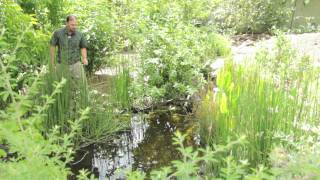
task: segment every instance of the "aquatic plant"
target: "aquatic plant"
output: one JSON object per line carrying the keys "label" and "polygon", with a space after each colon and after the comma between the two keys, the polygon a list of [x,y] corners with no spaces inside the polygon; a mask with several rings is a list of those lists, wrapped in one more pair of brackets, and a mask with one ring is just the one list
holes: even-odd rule
{"label": "aquatic plant", "polygon": [[[226,62],[225,66],[219,71],[217,81],[217,92],[208,92],[198,109],[198,115],[200,126],[200,132],[202,140],[208,144],[223,144],[230,139],[234,139],[238,136],[245,135],[249,143],[243,147],[236,147],[229,153],[238,159],[248,159],[252,167],[262,163],[268,165],[268,155],[274,145],[279,144],[280,140],[277,135],[280,133],[287,134],[293,132],[294,138],[298,138],[303,134],[298,127],[299,124],[309,123],[314,124],[318,122],[319,118],[319,93],[319,73],[319,69],[312,67],[307,57],[297,58],[280,36],[278,43],[279,44],[274,53],[270,52],[256,56],[256,61],[241,65],[235,65],[231,62]],[[264,60],[273,66],[267,65],[261,61]]]}

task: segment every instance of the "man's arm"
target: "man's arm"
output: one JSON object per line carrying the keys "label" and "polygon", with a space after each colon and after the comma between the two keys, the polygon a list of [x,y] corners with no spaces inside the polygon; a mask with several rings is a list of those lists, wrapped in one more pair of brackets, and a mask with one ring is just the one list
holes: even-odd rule
{"label": "man's arm", "polygon": [[58,35],[57,31],[55,31],[52,36],[50,40],[50,62],[53,68],[54,66],[55,68],[55,49],[58,44]]}
{"label": "man's arm", "polygon": [[50,61],[53,68],[55,65],[54,59],[55,57],[55,47],[56,46],[50,45]]}
{"label": "man's arm", "polygon": [[87,54],[87,49],[85,48],[81,48],[82,61],[84,65],[88,65]]}

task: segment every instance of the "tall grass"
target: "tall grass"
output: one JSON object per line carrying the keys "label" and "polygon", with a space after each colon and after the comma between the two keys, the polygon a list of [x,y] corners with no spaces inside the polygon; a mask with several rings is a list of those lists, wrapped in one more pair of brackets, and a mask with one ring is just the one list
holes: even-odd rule
{"label": "tall grass", "polygon": [[61,133],[70,132],[69,121],[73,121],[78,118],[82,109],[89,107],[90,109],[89,118],[82,122],[82,133],[77,137],[79,141],[89,143],[93,140],[93,141],[108,137],[121,130],[127,127],[126,123],[120,120],[119,119],[114,111],[114,107],[110,104],[106,106],[101,105],[105,102],[110,102],[114,100],[101,96],[92,96],[90,92],[84,70],[81,65],[79,71],[80,78],[73,78],[69,65],[63,64],[58,64],[55,68],[51,67],[44,81],[43,91],[46,93],[51,92],[54,88],[55,84],[64,78],[67,81],[61,90],[61,92],[56,95],[54,103],[50,107],[47,112],[47,116],[43,124],[45,128],[45,132],[49,132],[49,130],[56,126],[60,127]]}
{"label": "tall grass", "polygon": [[50,107],[47,111],[47,116],[45,121],[44,122],[45,131],[47,131],[57,125],[61,127],[61,131],[65,132],[68,130],[67,125],[67,120],[72,119],[71,108],[71,94],[72,96],[70,81],[71,81],[71,77],[70,72],[67,65],[63,64],[55,67],[50,66],[49,68],[49,72],[48,73],[44,78],[43,94],[45,94],[49,93],[53,91],[57,82],[64,78],[66,82],[62,88],[60,93],[56,94],[55,101]]}
{"label": "tall grass", "polygon": [[129,108],[130,104],[131,104],[129,94],[130,79],[129,68],[128,62],[125,62],[132,59],[128,56],[130,55],[119,55],[119,59],[120,63],[117,67],[116,70],[116,75],[112,82],[111,86],[111,94],[113,98],[111,98],[115,101],[113,102],[116,106],[120,108],[125,109]]}
{"label": "tall grass", "polygon": [[[236,138],[241,135],[246,135],[248,142],[246,146],[239,146],[233,149],[230,153],[239,159],[248,159],[252,166],[260,164],[268,164],[268,155],[273,145],[281,142],[281,138],[278,134],[294,134],[294,138],[297,138],[303,134],[298,125],[306,123],[318,123],[319,119],[319,71],[308,64],[308,58],[298,58],[289,52],[290,47],[284,46],[283,39],[279,38],[277,50],[273,55],[267,54],[264,56],[257,56],[255,62],[242,65],[235,65],[231,62],[226,63],[225,67],[218,73],[217,83],[218,89],[217,93],[208,92],[203,101],[198,108],[197,114],[200,121],[200,134],[203,141],[209,144],[225,144],[230,139]],[[268,63],[275,63],[272,69],[265,65],[261,60],[261,58],[268,59]]]}

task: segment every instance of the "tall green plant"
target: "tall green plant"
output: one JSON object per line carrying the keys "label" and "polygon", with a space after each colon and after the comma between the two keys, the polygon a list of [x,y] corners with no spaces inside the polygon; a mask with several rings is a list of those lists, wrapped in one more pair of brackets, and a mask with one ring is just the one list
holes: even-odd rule
{"label": "tall green plant", "polygon": [[61,93],[57,94],[55,103],[48,109],[48,114],[47,119],[44,123],[44,127],[48,130],[52,128],[57,125],[62,127],[62,132],[68,132],[68,120],[72,120],[77,119],[79,110],[83,109],[89,106],[88,99],[88,89],[85,75],[83,70],[81,66],[78,66],[82,69],[77,70],[80,72],[79,79],[75,78],[70,70],[70,66],[62,63],[57,65],[56,67],[50,67],[49,72],[45,78],[44,83],[45,81],[44,93],[51,92],[54,88],[54,84],[62,79],[66,79],[66,85],[62,88]]}
{"label": "tall green plant", "polygon": [[280,37],[282,48],[278,47],[275,53],[268,53],[269,60],[264,61],[272,64],[272,68],[261,62],[261,57],[268,58],[265,56],[257,56],[257,60],[262,64],[255,63],[243,65],[235,65],[229,62],[219,71],[217,81],[218,91],[214,94],[209,92],[202,104],[199,113],[201,134],[204,141],[210,144],[222,144],[230,138],[234,138],[239,135],[246,135],[249,143],[246,147],[236,148],[229,153],[234,155],[239,159],[248,159],[253,167],[261,163],[268,164],[268,155],[274,144],[280,143],[277,134],[282,133],[286,134],[293,132],[294,138],[298,138],[302,133],[296,125],[306,123],[316,123],[318,119],[319,103],[319,97],[314,92],[319,92],[319,87],[318,70],[310,66],[305,57],[299,59],[292,54],[289,46],[284,46],[283,40]]}
{"label": "tall green plant", "polygon": [[130,58],[126,58],[121,55],[120,59],[121,57],[120,63],[121,65],[116,68],[116,72],[117,72],[115,76],[112,80],[111,87],[110,96],[111,94],[110,100],[114,101],[115,102],[111,102],[116,105],[116,107],[124,109],[126,109],[130,108],[131,104],[131,100],[129,92],[130,82],[131,80],[129,67],[125,60],[130,60]]}
{"label": "tall green plant", "polygon": [[[24,92],[27,86],[31,84],[35,76],[40,71],[40,67],[45,61],[47,53],[47,44],[48,36],[43,31],[34,29],[33,26],[38,22],[31,16],[23,13],[22,10],[16,2],[10,0],[6,0],[1,2],[0,31],[0,46],[1,50],[0,55],[0,60],[7,68],[7,72],[10,73],[11,77],[10,81],[14,92]],[[0,106],[4,107],[10,99],[8,95],[5,91],[0,91]],[[3,84],[0,82],[0,90],[3,90]]]}
{"label": "tall green plant", "polygon": [[43,179],[43,177],[51,179],[57,178],[62,180],[72,173],[66,167],[67,163],[72,162],[73,148],[72,138],[77,135],[80,130],[80,122],[87,118],[88,110],[83,111],[79,119],[70,123],[70,129],[69,133],[62,136],[58,135],[59,127],[54,127],[46,137],[42,137],[42,123],[44,119],[46,111],[54,101],[54,97],[61,92],[62,87],[66,83],[65,79],[55,85],[55,87],[51,94],[42,95],[43,100],[41,104],[37,100],[40,93],[42,74],[37,76],[31,86],[28,86],[28,93],[25,95],[21,95],[13,91],[13,84],[9,81],[12,77],[8,71],[8,67],[0,60],[0,65],[4,83],[4,91],[8,93],[11,100],[7,108],[0,110],[0,142],[9,148],[7,152],[0,148],[1,155],[0,166],[0,179]]}
{"label": "tall green plant", "polygon": [[[47,112],[46,120],[44,121],[45,133],[57,125],[61,127],[60,131],[62,134],[70,131],[69,122],[79,118],[79,112],[83,109],[90,107],[91,109],[88,119],[82,121],[81,126],[82,126],[81,133],[76,138],[79,143],[91,143],[100,139],[109,138],[117,132],[127,127],[127,123],[123,122],[117,115],[115,111],[115,107],[109,102],[112,100],[106,97],[96,96],[90,92],[83,67],[79,64],[79,69],[77,69],[79,77],[76,78],[71,70],[69,65],[63,64],[59,64],[55,67],[50,67],[50,72],[45,76],[43,89],[45,94],[47,92],[52,92],[56,83],[63,79],[67,80],[65,84],[62,88],[60,93],[55,96],[56,101],[51,105]],[[110,103],[106,106],[104,106],[105,103]]]}

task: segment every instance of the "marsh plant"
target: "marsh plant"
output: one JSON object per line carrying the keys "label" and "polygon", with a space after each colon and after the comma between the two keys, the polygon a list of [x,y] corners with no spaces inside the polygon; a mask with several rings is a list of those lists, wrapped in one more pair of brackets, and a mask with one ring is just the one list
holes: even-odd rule
{"label": "marsh plant", "polygon": [[65,83],[61,90],[61,93],[57,94],[55,103],[51,105],[51,106],[48,110],[47,115],[48,113],[47,119],[44,123],[44,127],[48,130],[57,125],[62,127],[62,132],[68,132],[68,125],[67,127],[68,120],[73,120],[77,118],[79,110],[85,108],[89,106],[88,99],[88,89],[83,69],[81,67],[81,74],[79,79],[73,79],[69,66],[69,65],[62,63],[57,65],[54,67],[49,67],[49,71],[47,75],[44,79],[44,93],[48,92],[52,92],[56,83],[64,79]]}
{"label": "marsh plant", "polygon": [[133,68],[130,66],[134,65],[135,61],[136,61],[135,54],[131,55],[132,54],[119,54],[114,57],[115,63],[115,74],[116,74],[112,79],[112,81],[108,88],[106,87],[109,92],[110,96],[109,99],[113,106],[120,110],[127,110],[131,108],[132,104],[130,94],[130,88],[132,79],[130,75],[130,71],[131,73]]}
{"label": "marsh plant", "polygon": [[[104,139],[107,138],[126,127],[126,123],[122,122],[118,119],[113,107],[111,104],[107,106],[101,106],[96,101],[101,97],[95,96],[90,92],[83,67],[81,65],[79,69],[79,77],[75,77],[72,71],[68,65],[62,63],[57,65],[56,67],[50,67],[50,70],[45,77],[43,89],[44,93],[52,92],[56,83],[64,79],[65,83],[61,90],[61,92],[54,97],[56,100],[48,109],[46,119],[43,124],[45,128],[43,132],[49,132],[54,126],[61,126],[60,131],[62,134],[70,131],[69,121],[73,121],[79,118],[79,112],[89,106],[91,110],[89,114],[89,118],[81,122],[82,133],[77,136],[78,141],[83,142],[94,142],[94,140]],[[109,101],[112,99],[107,99],[105,96],[103,101]]]}
{"label": "marsh plant", "polygon": [[[69,121],[70,130],[61,136],[59,132],[60,126],[55,126],[47,132],[47,136],[43,136],[42,131],[43,129],[42,124],[46,118],[46,112],[55,101],[54,97],[61,93],[66,80],[63,79],[55,84],[51,94],[41,94],[42,82],[42,77],[44,74],[44,67],[41,72],[28,87],[28,93],[22,95],[13,91],[14,84],[11,84],[11,74],[7,71],[9,67],[0,61],[1,72],[4,82],[4,91],[9,94],[10,102],[5,109],[0,109],[0,142],[1,146],[0,151],[0,179],[43,179],[43,177],[51,179],[64,179],[71,174],[70,170],[65,166],[72,161],[74,141],[73,140],[81,131],[81,122],[88,118],[89,109],[80,112],[79,118],[74,121]],[[38,101],[40,97],[43,101]]]}
{"label": "marsh plant", "polygon": [[284,134],[293,133],[293,138],[297,139],[304,133],[298,128],[298,124],[317,124],[319,120],[319,79],[319,69],[310,65],[308,57],[303,57],[295,56],[286,42],[281,36],[278,41],[278,45],[275,49],[274,53],[265,53],[264,56],[260,54],[256,57],[256,61],[243,65],[235,65],[231,62],[227,62],[223,68],[219,71],[217,81],[218,92],[208,92],[198,110],[198,115],[200,126],[200,134],[203,141],[209,144],[223,144],[230,138],[232,139],[240,135],[245,135],[249,143],[244,147],[236,147],[230,153],[238,159],[248,159],[252,166],[256,166],[259,164],[269,164],[268,159],[268,155],[273,146],[280,143],[279,138],[275,135],[280,132]]}

